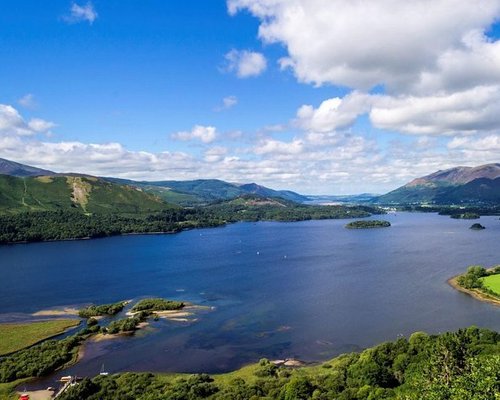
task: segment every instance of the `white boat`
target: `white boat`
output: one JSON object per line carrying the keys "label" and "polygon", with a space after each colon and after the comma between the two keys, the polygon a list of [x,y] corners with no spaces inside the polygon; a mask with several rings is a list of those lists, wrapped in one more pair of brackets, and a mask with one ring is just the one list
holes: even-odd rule
{"label": "white boat", "polygon": [[104,376],[110,375],[109,374],[106,370],[105,372],[104,365],[103,363],[101,369],[101,370],[99,375]]}

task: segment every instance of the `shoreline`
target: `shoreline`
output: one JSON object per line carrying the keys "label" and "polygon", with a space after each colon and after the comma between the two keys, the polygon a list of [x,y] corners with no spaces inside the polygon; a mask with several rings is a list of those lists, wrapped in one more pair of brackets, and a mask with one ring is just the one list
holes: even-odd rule
{"label": "shoreline", "polygon": [[352,220],[358,218],[368,218],[377,215],[385,215],[383,214],[371,214],[366,216],[347,216],[339,218],[319,218],[297,219],[286,220],[270,219],[271,220],[263,219],[255,221],[247,220],[225,221],[215,225],[211,224],[196,226],[180,227],[176,229],[168,231],[146,232],[125,232],[116,234],[93,237],[88,236],[82,237],[58,239],[51,239],[31,241],[26,240],[11,242],[1,242],[0,246],[5,245],[30,244],[37,243],[63,242],[68,241],[91,240],[123,236],[146,235],[162,235],[177,234],[185,231],[189,231],[197,229],[204,229],[224,227],[236,223],[245,222],[249,222],[253,223],[258,222],[277,222],[284,223],[308,221],[334,220]]}
{"label": "shoreline", "polygon": [[447,282],[451,287],[476,299],[477,300],[495,305],[496,306],[500,306],[500,299],[496,299],[478,290],[472,289],[467,289],[459,285],[457,281],[458,278],[464,274],[460,274],[448,279]]}

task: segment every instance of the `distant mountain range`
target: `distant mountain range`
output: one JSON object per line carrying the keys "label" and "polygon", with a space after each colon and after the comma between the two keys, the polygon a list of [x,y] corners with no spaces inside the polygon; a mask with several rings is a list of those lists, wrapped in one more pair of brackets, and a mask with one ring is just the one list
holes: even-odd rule
{"label": "distant mountain range", "polygon": [[458,167],[439,171],[423,177],[415,179],[407,184],[376,199],[377,203],[394,204],[420,204],[425,203],[441,205],[460,204],[472,205],[476,204],[487,205],[500,205],[500,163],[495,163],[474,167]]}
{"label": "distant mountain range", "polygon": [[30,166],[22,164],[1,158],[0,159],[0,174],[18,177],[37,176],[52,176],[57,174],[54,172]]}
{"label": "distant mountain range", "polygon": [[296,202],[302,202],[307,201],[308,197],[286,190],[278,191],[254,183],[244,184],[236,184],[214,179],[205,179],[185,181],[136,181],[113,178],[104,178],[113,183],[130,185],[141,188],[146,192],[154,194],[166,201],[181,205],[191,205],[211,203],[215,201],[226,200],[245,195],[251,194],[258,195],[262,197],[279,198]]}
{"label": "distant mountain range", "polygon": [[231,183],[215,179],[205,179],[185,181],[138,181],[115,178],[101,178],[72,173],[68,174],[61,174],[3,159],[0,159],[0,211],[41,210],[51,210],[77,208],[87,212],[103,212],[116,210],[128,213],[153,211],[173,206],[192,206],[203,205],[247,195],[255,195],[267,198],[278,198],[300,203],[323,203],[327,202],[350,203],[405,204],[426,204],[445,205],[456,204],[479,205],[500,205],[500,163],[490,164],[474,167],[458,167],[436,172],[414,180],[403,186],[382,196],[367,194],[347,196],[305,196],[292,191],[274,190],[254,183],[244,184]]}
{"label": "distant mountain range", "polygon": [[37,211],[48,211],[72,209],[79,209],[89,213],[117,211],[124,213],[143,213],[156,211],[176,205],[185,206],[202,205],[248,195],[255,195],[268,198],[281,198],[289,201],[300,202],[307,201],[306,197],[290,191],[277,191],[254,183],[246,184],[237,184],[216,180],[170,181],[146,182],[112,178],[102,178],[73,173],[61,174],[0,158],[0,212]]}

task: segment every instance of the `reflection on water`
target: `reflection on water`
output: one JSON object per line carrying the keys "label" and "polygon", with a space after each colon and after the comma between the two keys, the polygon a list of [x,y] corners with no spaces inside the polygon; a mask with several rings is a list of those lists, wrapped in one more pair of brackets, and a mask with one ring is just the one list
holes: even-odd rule
{"label": "reflection on water", "polygon": [[104,303],[147,296],[159,296],[215,307],[215,311],[198,313],[196,322],[151,321],[149,328],[131,337],[85,344],[83,361],[60,374],[95,375],[104,363],[109,372],[128,370],[141,371],[217,372],[230,370],[263,357],[280,359],[294,357],[305,360],[323,360],[340,353],[355,350],[417,331],[440,332],[474,324],[500,330],[500,308],[479,302],[455,291],[445,283],[448,278],[461,272],[470,264],[494,265],[500,262],[500,251],[497,245],[500,229],[499,217],[482,217],[481,222],[488,229],[478,232],[469,230],[470,221],[456,220],[431,214],[400,213],[383,216],[393,224],[390,228],[371,230],[348,230],[343,227],[347,221],[311,221],[296,223],[240,223],[221,228],[188,231],[177,235],[131,236],[85,241],[31,244],[0,247],[0,320],[21,320],[37,310],[79,304]]}

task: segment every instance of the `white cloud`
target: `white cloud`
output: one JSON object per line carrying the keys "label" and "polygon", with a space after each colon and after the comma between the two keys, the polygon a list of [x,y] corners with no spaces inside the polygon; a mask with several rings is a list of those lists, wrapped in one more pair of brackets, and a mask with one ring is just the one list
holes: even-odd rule
{"label": "white cloud", "polygon": [[382,96],[377,98],[370,113],[370,118],[375,127],[411,134],[438,135],[450,135],[458,133],[465,134],[474,134],[487,131],[498,130],[500,126],[500,86],[482,86],[464,91],[416,97],[412,96],[402,96],[398,97]]}
{"label": "white cloud", "polygon": [[187,141],[195,139],[203,142],[204,143],[211,143],[216,139],[217,135],[216,128],[212,126],[195,125],[191,131],[183,131],[177,132],[171,135],[172,138],[176,140]]}
{"label": "white cloud", "polygon": [[457,149],[477,151],[495,151],[500,155],[500,135],[493,134],[477,139],[466,137],[456,137],[451,140],[447,145],[449,149]]}
{"label": "white cloud", "polygon": [[500,7],[498,0],[482,0],[480,5],[473,1],[455,0],[417,0],[411,1],[389,0],[365,1],[337,0],[228,0],[228,9],[231,15],[246,9],[260,20],[259,36],[265,43],[282,43],[289,53],[281,62],[282,67],[290,67],[300,81],[319,85],[332,84],[367,90],[376,85],[384,85],[391,90],[406,87],[415,82],[422,72],[435,70],[443,53],[464,50],[464,39],[474,31],[483,31],[499,17]]}
{"label": "white cloud", "polygon": [[26,136],[34,135],[38,133],[46,133],[52,128],[56,126],[54,123],[37,118],[33,118],[27,123],[15,108],[9,105],[0,104],[0,133]]}
{"label": "white cloud", "polygon": [[350,126],[356,121],[357,117],[369,111],[374,98],[366,94],[354,92],[342,98],[336,97],[323,101],[317,109],[310,105],[302,105],[297,112],[297,117],[294,123],[303,129],[318,132],[326,132],[345,128]]}
{"label": "white cloud", "polygon": [[263,73],[267,67],[267,61],[262,53],[244,50],[239,50],[233,49],[224,56],[227,63],[226,68],[227,72],[234,72],[240,78],[254,77]]}
{"label": "white cloud", "polygon": [[304,145],[303,140],[295,139],[291,142],[287,142],[270,139],[265,139],[258,144],[255,148],[255,153],[261,155],[265,154],[284,155],[296,155],[301,154],[304,150]]}
{"label": "white cloud", "polygon": [[43,119],[38,118],[34,118],[29,121],[28,125],[31,130],[37,133],[41,133],[46,132],[55,127],[56,125],[55,123],[43,120]]}
{"label": "white cloud", "polygon": [[92,2],[88,1],[86,4],[80,5],[76,3],[72,3],[70,10],[70,14],[64,17],[65,21],[70,23],[85,22],[85,21],[92,25],[98,16],[97,12],[96,12]]}
{"label": "white cloud", "polygon": [[462,91],[477,86],[484,86],[498,84],[500,83],[500,41],[494,41],[488,39],[480,30],[470,32],[463,37],[462,42],[462,46],[450,49],[442,54],[438,59],[436,69],[429,71],[423,71],[417,81],[412,85],[410,89],[417,94],[427,94],[439,91]]}
{"label": "white cloud", "polygon": [[222,104],[216,107],[215,110],[217,112],[227,110],[233,107],[238,104],[238,99],[236,96],[230,95],[232,96],[227,96],[222,99]]}
{"label": "white cloud", "polygon": [[31,109],[35,108],[37,104],[36,105],[35,97],[33,94],[29,93],[22,97],[18,100],[18,104],[26,108]]}
{"label": "white cloud", "polygon": [[212,147],[205,151],[204,161],[211,163],[223,161],[225,155],[228,153],[228,149],[224,147],[220,146],[214,146],[216,147]]}

